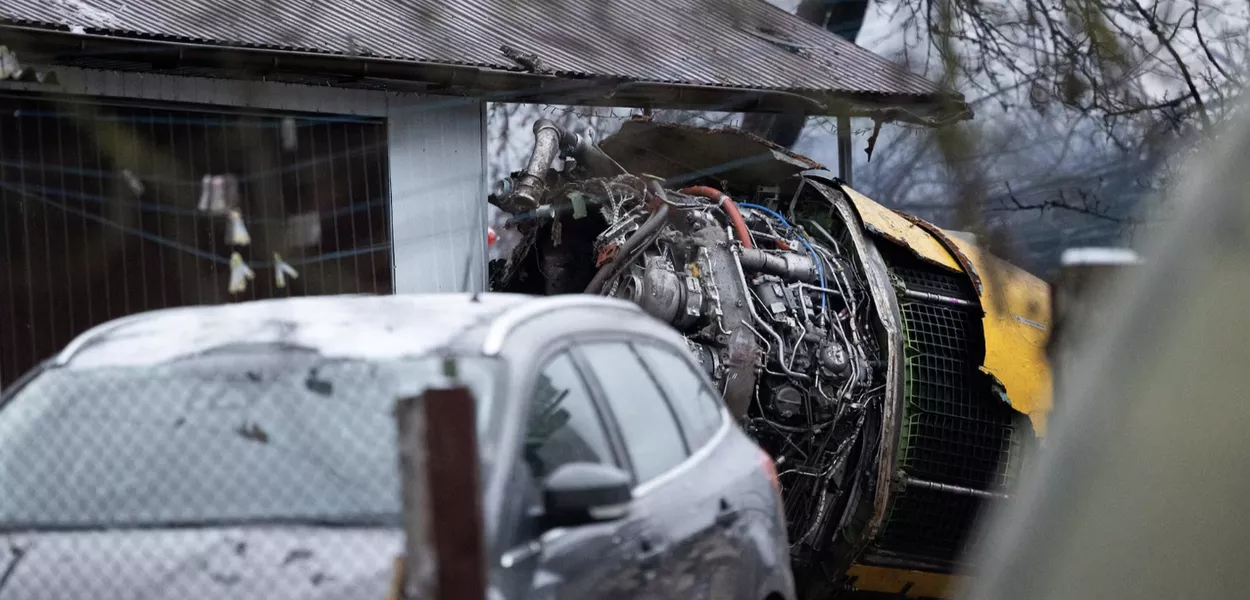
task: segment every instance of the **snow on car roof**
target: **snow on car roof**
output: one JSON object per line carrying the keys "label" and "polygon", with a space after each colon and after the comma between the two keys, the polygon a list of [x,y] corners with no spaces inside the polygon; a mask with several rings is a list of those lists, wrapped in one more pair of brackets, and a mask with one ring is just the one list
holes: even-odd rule
{"label": "snow on car roof", "polygon": [[422,295],[300,297],[221,305],[175,308],[142,313],[107,322],[79,336],[65,348],[55,362],[75,368],[149,366],[239,343],[278,343],[314,349],[327,357],[377,359],[422,355],[452,342],[466,329],[532,298],[527,296],[508,294],[481,294],[475,303],[468,294],[430,294]]}

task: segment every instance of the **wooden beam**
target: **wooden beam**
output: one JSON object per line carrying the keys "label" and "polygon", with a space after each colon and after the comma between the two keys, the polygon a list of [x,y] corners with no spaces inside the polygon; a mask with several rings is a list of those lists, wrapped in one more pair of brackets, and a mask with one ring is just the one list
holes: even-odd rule
{"label": "wooden beam", "polygon": [[474,403],[471,393],[464,388],[426,390],[420,397],[400,399],[397,407],[404,518],[406,538],[402,580],[402,599],[407,600],[485,600],[487,585],[485,534],[482,518]]}

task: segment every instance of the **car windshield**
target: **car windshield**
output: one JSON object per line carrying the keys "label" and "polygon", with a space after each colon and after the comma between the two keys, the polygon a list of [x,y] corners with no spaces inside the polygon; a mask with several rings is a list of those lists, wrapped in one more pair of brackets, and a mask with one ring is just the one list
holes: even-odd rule
{"label": "car windshield", "polygon": [[[18,390],[0,410],[0,478],[6,490],[0,494],[0,528],[7,530],[291,523],[339,525],[391,525],[400,522],[400,499],[394,406],[397,398],[448,385],[442,357],[386,361],[329,360],[313,353],[237,352],[193,358],[145,368],[49,369]],[[488,358],[457,358],[456,375],[476,396],[479,440],[490,440],[494,435],[495,362]],[[490,469],[489,458],[483,458],[483,479]],[[486,443],[481,456],[491,456]]]}

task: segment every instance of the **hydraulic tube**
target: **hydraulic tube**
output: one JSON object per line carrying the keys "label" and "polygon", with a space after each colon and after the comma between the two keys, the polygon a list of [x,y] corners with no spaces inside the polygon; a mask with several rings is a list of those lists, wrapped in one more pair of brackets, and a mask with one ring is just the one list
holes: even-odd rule
{"label": "hydraulic tube", "polygon": [[715,200],[722,206],[730,221],[737,238],[744,248],[751,249],[753,246],[748,228],[735,202],[723,192],[707,186],[691,186],[680,191],[684,194],[703,197]]}
{"label": "hydraulic tube", "polygon": [[813,283],[819,281],[819,273],[814,262],[810,257],[795,253],[769,253],[759,249],[743,249],[740,259],[744,268],[749,271],[766,273],[778,276],[788,280],[796,280],[808,283]]}
{"label": "hydraulic tube", "polygon": [[664,225],[669,213],[669,207],[664,205],[636,230],[634,234],[622,243],[612,261],[602,267],[596,274],[586,289],[585,293],[598,294],[601,290],[604,283],[635,258],[636,251],[654,236]]}

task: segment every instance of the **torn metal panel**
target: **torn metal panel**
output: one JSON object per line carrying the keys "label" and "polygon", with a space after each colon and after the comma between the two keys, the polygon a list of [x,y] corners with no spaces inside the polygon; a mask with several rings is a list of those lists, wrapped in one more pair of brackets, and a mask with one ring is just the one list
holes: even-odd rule
{"label": "torn metal panel", "polygon": [[1028,415],[1039,435],[1044,435],[1052,403],[1052,383],[1051,368],[1047,353],[1047,344],[1051,326],[1051,299],[1049,287],[1044,281],[962,240],[955,239],[951,242],[964,254],[977,271],[990,274],[981,292],[981,303],[985,313],[983,320],[985,343],[984,369],[1002,383],[1014,409]]}
{"label": "torn metal panel", "polygon": [[915,216],[902,213],[896,213],[910,222],[930,233],[934,238],[960,265],[962,269],[970,278],[978,293],[982,292],[982,282],[976,268],[947,235],[944,230]]}
{"label": "torn metal panel", "polygon": [[753,189],[758,186],[772,185],[807,170],[824,168],[817,162],[741,130],[729,128],[716,129],[660,122],[644,117],[636,117],[624,123],[617,133],[604,139],[599,146],[631,173],[651,175],[665,179],[670,186],[677,186],[705,177],[732,182],[736,189]]}
{"label": "torn metal panel", "polygon": [[[888,513],[891,488],[890,483],[895,474],[894,462],[902,412],[904,385],[904,337],[900,326],[902,322],[899,304],[896,297],[891,291],[891,286],[884,261],[875,247],[857,229],[851,228],[848,233],[860,256],[885,337],[887,348],[887,372],[881,417],[881,438],[887,442],[881,445],[878,452],[875,492],[873,499],[873,511],[866,528],[865,537],[871,539],[877,535]],[[834,206],[845,222],[853,222],[852,208],[847,203],[835,201]]]}
{"label": "torn metal panel", "polygon": [[904,215],[883,206],[845,185],[841,185],[840,189],[850,198],[866,227],[873,234],[908,249],[918,257],[927,261],[957,272],[963,271],[962,266],[953,258],[948,250],[926,230],[918,225],[909,215]]}

